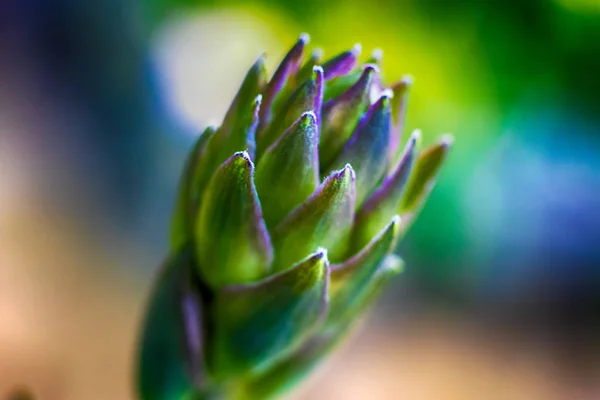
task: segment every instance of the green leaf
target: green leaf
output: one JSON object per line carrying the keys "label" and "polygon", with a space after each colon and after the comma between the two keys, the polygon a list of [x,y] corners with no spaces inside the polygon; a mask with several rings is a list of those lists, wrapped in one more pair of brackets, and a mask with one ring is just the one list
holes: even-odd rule
{"label": "green leaf", "polygon": [[309,41],[309,36],[306,34],[302,34],[296,43],[286,55],[271,78],[264,91],[264,97],[262,106],[260,112],[260,119],[258,131],[260,131],[271,122],[273,110],[273,106],[276,102],[276,98],[281,94],[289,78],[297,72],[303,55],[305,46]]}
{"label": "green leaf", "polygon": [[257,154],[259,160],[265,150],[270,146],[304,113],[308,111],[314,112],[319,122],[323,93],[323,70],[319,67],[314,67],[311,77],[307,80],[294,92],[270,125],[257,136]]}
{"label": "green leaf", "polygon": [[401,202],[399,210],[403,221],[403,230],[406,230],[419,212],[429,195],[435,184],[436,179],[442,165],[445,160],[453,142],[452,136],[446,135],[439,143],[424,150],[418,157],[416,161],[405,192]]}
{"label": "green leaf", "polygon": [[374,235],[386,226],[392,216],[396,214],[410,175],[416,156],[416,146],[420,136],[420,132],[416,130],[406,144],[403,156],[392,173],[384,179],[382,183],[357,212],[355,225],[353,229],[352,244],[352,249],[360,249],[369,242]]}
{"label": "green leaf", "polygon": [[206,186],[217,168],[235,152],[242,151],[247,151],[254,157],[255,141],[255,134],[258,123],[258,115],[262,99],[261,92],[266,84],[266,73],[263,54],[249,70],[220,127],[208,144],[207,155],[198,166],[198,171],[194,179],[194,195],[201,200]]}
{"label": "green leaf", "polygon": [[318,246],[327,248],[331,258],[343,256],[347,245],[349,235],[353,220],[355,196],[355,177],[353,169],[348,164],[344,168],[331,174],[307,200],[299,206],[278,225],[273,232],[273,242],[275,250],[274,271],[284,270],[299,261],[306,254],[314,251]]}
{"label": "green leaf", "polygon": [[208,186],[195,227],[195,245],[200,274],[212,288],[229,284],[251,282],[264,277],[268,273],[273,254],[269,236],[264,222],[253,180],[254,166],[246,152],[238,152],[228,159],[216,172]]}
{"label": "green leaf", "polygon": [[346,142],[351,136],[359,121],[361,116],[369,104],[369,94],[371,87],[372,78],[376,73],[376,67],[372,66],[367,66],[358,80],[349,88],[343,93],[337,97],[328,101],[323,105],[321,131],[319,145],[319,156],[321,169],[325,169],[333,161],[343,147]]}
{"label": "green leaf", "polygon": [[400,220],[399,216],[394,216],[389,224],[370,241],[360,252],[341,264],[332,265],[330,293],[330,311],[326,324],[326,328],[332,327],[341,321],[352,317],[360,304],[363,292],[369,289],[369,284],[374,278],[380,265],[387,254],[389,254],[400,230]]}
{"label": "green leaf", "polygon": [[256,377],[249,379],[242,387],[240,391],[244,393],[244,399],[254,399],[269,400],[278,398],[298,384],[309,374],[322,358],[329,354],[335,345],[348,332],[340,332],[335,338],[328,335],[320,335],[311,339],[304,345],[287,358],[275,364],[272,368]]}
{"label": "green leaf", "polygon": [[365,312],[379,296],[391,278],[398,274],[401,269],[401,260],[393,255],[387,255],[381,262],[373,277],[355,300],[355,310],[351,317],[340,320],[334,325],[326,329],[322,329],[299,349],[261,374],[247,381],[243,387],[244,399],[275,399],[291,389],[305,378],[314,368],[317,364],[340,344],[363,318]]}
{"label": "green leaf", "polygon": [[139,353],[138,388],[141,400],[162,400],[179,399],[193,387],[202,385],[206,377],[202,361],[204,352],[201,323],[202,303],[199,296],[193,287],[191,275],[194,269],[192,251],[184,250],[166,260],[153,290],[150,302],[145,315]]}
{"label": "green leaf", "polygon": [[327,309],[327,290],[329,279],[329,264],[325,249],[320,249],[288,270],[270,277],[254,284],[227,286],[217,292],[214,305],[213,321],[215,328],[211,357],[211,369],[217,377],[230,377],[236,374],[257,373],[264,370],[302,344],[323,318]]}
{"label": "green leaf", "polygon": [[392,160],[396,160],[398,150],[406,117],[406,112],[408,104],[409,95],[413,82],[412,77],[408,76],[404,76],[401,81],[391,86],[391,88],[393,95],[391,102],[392,116],[393,125],[392,127],[389,153]]}
{"label": "green leaf", "polygon": [[356,172],[356,207],[360,206],[385,173],[389,160],[387,154],[387,147],[389,143],[390,127],[390,98],[384,94],[376,103],[371,106],[360,122],[352,136],[346,143],[331,167],[337,169],[347,163],[351,164]]}
{"label": "green leaf", "polygon": [[315,66],[320,65],[323,57],[323,49],[314,49],[311,54],[310,58],[302,65],[295,76],[293,76],[293,81],[296,85],[305,81],[305,80],[309,79]]}
{"label": "green leaf", "polygon": [[177,252],[187,243],[191,241],[193,236],[193,223],[197,210],[197,199],[194,199],[193,193],[197,192],[193,188],[194,177],[198,172],[197,168],[201,161],[206,155],[207,144],[215,133],[216,127],[207,127],[197,140],[186,161],[179,186],[174,213],[171,224],[170,246],[172,251]]}
{"label": "green leaf", "polygon": [[245,121],[241,121],[244,117],[248,105],[253,103],[255,98],[264,90],[267,84],[267,74],[264,62],[265,57],[263,53],[257,60],[249,70],[233,101],[224,118],[220,135],[222,141],[226,141],[231,137],[237,135],[242,136],[239,132],[238,127],[247,125]]}
{"label": "green leaf", "polygon": [[317,123],[315,114],[311,112],[306,112],[266,151],[257,166],[256,175],[256,186],[264,213],[265,220],[268,227],[274,227],[296,207],[310,196],[315,190],[319,184],[317,147],[318,139]]}

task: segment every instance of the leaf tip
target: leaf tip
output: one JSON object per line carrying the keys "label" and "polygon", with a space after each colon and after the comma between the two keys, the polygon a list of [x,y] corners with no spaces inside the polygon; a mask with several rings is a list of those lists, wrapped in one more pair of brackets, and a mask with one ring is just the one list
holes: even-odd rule
{"label": "leaf tip", "polygon": [[441,145],[447,149],[451,148],[453,144],[455,139],[453,135],[451,134],[443,134],[440,140],[440,145]]}
{"label": "leaf tip", "polygon": [[304,32],[305,33],[301,33],[299,36],[298,42],[304,45],[308,44],[310,41],[310,36],[309,34]]}

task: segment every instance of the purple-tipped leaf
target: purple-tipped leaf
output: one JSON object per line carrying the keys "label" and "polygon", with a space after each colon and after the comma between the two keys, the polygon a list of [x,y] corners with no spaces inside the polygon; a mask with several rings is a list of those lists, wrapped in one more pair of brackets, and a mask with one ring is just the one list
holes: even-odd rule
{"label": "purple-tipped leaf", "polygon": [[224,118],[221,129],[222,135],[226,138],[231,137],[233,131],[239,123],[239,117],[241,113],[244,113],[247,106],[253,102],[257,95],[263,92],[267,84],[267,73],[264,61],[265,57],[263,53],[248,71],[242,84]]}
{"label": "purple-tipped leaf", "polygon": [[369,242],[376,233],[383,229],[393,215],[397,213],[399,205],[405,190],[416,156],[416,146],[420,136],[419,131],[415,131],[407,143],[402,158],[390,175],[386,177],[382,183],[361,207],[357,213],[355,225],[353,229],[352,244],[352,249],[359,249]]}
{"label": "purple-tipped leaf", "polygon": [[316,189],[319,183],[318,158],[317,150],[318,132],[316,117],[313,112],[306,112],[265,152],[257,166],[255,182],[267,226],[274,227],[296,207],[310,196]]}
{"label": "purple-tipped leaf", "polygon": [[359,123],[351,138],[346,143],[330,168],[336,169],[349,162],[356,172],[356,207],[360,206],[372,190],[379,182],[386,170],[389,163],[387,149],[389,144],[390,126],[390,98],[384,95],[374,104],[370,107]]}
{"label": "purple-tipped leaf", "polygon": [[198,166],[198,173],[195,178],[193,195],[201,201],[203,197],[203,192],[217,168],[235,152],[240,151],[253,151],[255,147],[255,133],[258,123],[258,115],[262,98],[259,94],[264,88],[266,81],[266,71],[264,65],[264,56],[261,56],[250,69],[225,117],[222,125],[213,136],[208,145],[206,155]]}
{"label": "purple-tipped leaf", "polygon": [[311,54],[310,58],[301,66],[297,73],[293,78],[293,80],[296,85],[300,84],[306,80],[310,78],[314,67],[319,65],[322,63],[323,55],[324,54],[322,49],[314,49]]}
{"label": "purple-tipped leaf", "polygon": [[361,116],[369,104],[369,95],[371,83],[373,78],[377,73],[377,66],[366,66],[362,74],[355,84],[336,98],[329,100],[323,105],[321,130],[319,146],[319,153],[320,165],[323,170],[333,162],[345,143],[351,136]]}
{"label": "purple-tipped leaf", "polygon": [[269,236],[262,216],[262,212],[253,181],[254,167],[247,153],[239,152],[230,157],[217,171],[208,185],[195,226],[195,247],[200,276],[213,288],[230,284],[250,282],[263,278],[269,272],[273,254]]}
{"label": "purple-tipped leaf", "polygon": [[322,65],[324,72],[324,76],[326,80],[345,75],[352,71],[357,64],[357,60],[360,55],[362,48],[360,44],[356,44],[353,48],[340,54],[329,60]]}
{"label": "purple-tipped leaf", "polygon": [[323,70],[319,67],[314,67],[311,77],[307,80],[292,94],[287,102],[283,107],[281,112],[277,115],[267,129],[259,134],[257,138],[258,151],[257,152],[259,159],[267,148],[273,144],[301,115],[308,111],[312,111],[315,115],[319,124],[321,107],[323,96]]}
{"label": "purple-tipped leaf", "polygon": [[330,258],[334,259],[343,256],[348,244],[349,234],[353,221],[355,197],[355,175],[351,166],[347,165],[342,170],[336,171],[326,178],[313,195],[288,215],[273,231],[273,242],[275,250],[274,271],[285,270],[302,258],[306,254],[311,252],[320,246],[328,249]]}
{"label": "purple-tipped leaf", "polygon": [[263,103],[260,112],[260,121],[258,130],[260,131],[271,122],[273,109],[271,109],[277,97],[281,92],[289,78],[298,71],[303,55],[305,46],[309,41],[309,36],[306,34],[302,34],[296,43],[287,54],[282,61],[264,90]]}

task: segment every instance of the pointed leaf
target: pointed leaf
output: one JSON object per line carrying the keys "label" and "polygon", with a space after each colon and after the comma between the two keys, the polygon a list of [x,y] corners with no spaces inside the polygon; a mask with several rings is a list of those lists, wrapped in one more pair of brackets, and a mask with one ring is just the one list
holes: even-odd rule
{"label": "pointed leaf", "polygon": [[314,49],[311,54],[310,58],[302,66],[297,73],[293,78],[296,85],[303,82],[308,79],[309,79],[315,66],[320,65],[323,57],[323,49]]}
{"label": "pointed leaf", "polygon": [[374,277],[382,261],[390,252],[400,229],[400,218],[395,215],[390,223],[357,254],[343,263],[332,266],[332,271],[330,293],[330,312],[325,326],[330,327],[354,314],[357,305],[360,301],[363,291],[368,289],[369,283]]}
{"label": "pointed leaf", "polygon": [[256,131],[259,120],[259,113],[262,101],[262,95],[258,94],[246,107],[240,107],[236,122],[234,127],[227,138],[219,134],[224,131],[216,132],[215,141],[223,140],[221,144],[216,143],[219,147],[216,153],[218,155],[217,162],[221,163],[236,152],[243,151],[247,151],[253,157],[255,150]]}
{"label": "pointed leaf", "polygon": [[323,318],[327,309],[327,291],[329,279],[329,264],[325,250],[320,249],[288,270],[270,277],[259,283],[225,287],[216,294],[214,319],[215,331],[211,367],[217,377],[239,373],[263,371],[279,359],[300,346]]}
{"label": "pointed leaf", "polygon": [[369,99],[370,85],[373,77],[377,71],[376,66],[366,66],[361,76],[355,84],[339,96],[326,102],[323,106],[322,117],[322,126],[319,145],[319,155],[321,168],[324,169],[332,162],[339,153],[345,143],[351,136],[361,116],[369,104]]}
{"label": "pointed leaf", "polygon": [[273,400],[279,398],[294,387],[304,380],[304,379],[325,356],[328,355],[337,343],[346,332],[341,332],[334,337],[327,335],[319,335],[318,337],[312,338],[298,350],[291,355],[276,364],[271,368],[258,376],[251,379],[243,386],[243,390],[248,399]]}
{"label": "pointed leaf", "polygon": [[319,67],[314,67],[311,77],[300,86],[291,96],[283,108],[282,112],[278,114],[268,128],[257,137],[258,150],[257,152],[259,159],[267,148],[301,116],[305,112],[310,111],[314,112],[319,124],[323,92],[323,70]]}
{"label": "pointed leaf", "polygon": [[256,186],[263,210],[266,223],[268,227],[273,227],[280,222],[296,207],[310,196],[315,190],[319,184],[317,147],[318,137],[316,116],[311,112],[307,112],[267,150],[258,164],[255,178]]}
{"label": "pointed leaf", "polygon": [[305,46],[309,41],[309,36],[306,34],[302,34],[296,43],[287,54],[282,61],[264,90],[264,98],[260,113],[259,132],[270,123],[272,118],[272,107],[277,97],[281,92],[290,76],[296,73],[301,62]]}
{"label": "pointed leaf", "polygon": [[447,135],[437,144],[430,147],[422,152],[418,157],[413,168],[406,190],[402,198],[400,209],[400,214],[403,220],[403,230],[406,230],[419,212],[434,186],[438,174],[442,165],[446,158],[452,144],[453,140],[452,136]]}
{"label": "pointed leaf", "polygon": [[401,270],[401,260],[393,255],[388,255],[382,262],[371,280],[356,301],[355,312],[352,317],[339,321],[335,326],[322,330],[295,352],[274,365],[267,371],[247,382],[243,389],[248,398],[265,399],[275,399],[291,389],[308,375],[321,360],[334,350],[362,319],[356,317],[363,315],[367,308],[371,306],[389,280]]}
{"label": "pointed leaf", "polygon": [[327,80],[348,74],[356,65],[358,57],[362,50],[361,44],[356,44],[353,48],[340,54],[329,60],[322,65],[324,72],[324,78]]}
{"label": "pointed leaf", "polygon": [[263,91],[267,83],[267,74],[264,62],[265,57],[263,53],[257,60],[250,69],[245,77],[243,82],[226,114],[222,124],[222,136],[227,139],[233,134],[235,134],[234,130],[240,126],[240,115],[245,114],[248,105],[253,103],[254,99]]}
{"label": "pointed leaf", "polygon": [[[292,94],[297,90],[299,86],[311,77],[314,67],[319,65],[323,55],[322,49],[314,49],[309,59],[297,70],[295,74],[291,74],[286,84],[277,96],[272,105],[272,115],[276,115],[283,112],[287,102]],[[264,127],[258,130],[262,133],[266,128]]]}
{"label": "pointed leaf", "polygon": [[193,195],[201,201],[203,192],[217,168],[235,152],[247,150],[252,154],[255,148],[255,133],[258,123],[258,114],[262,98],[258,93],[263,90],[266,83],[266,70],[264,64],[264,56],[262,54],[248,72],[220,127],[208,144],[207,155],[198,166],[198,172],[195,177]]}
{"label": "pointed leaf", "polygon": [[392,86],[393,96],[391,102],[393,124],[391,134],[391,138],[389,150],[390,156],[392,160],[396,159],[397,154],[401,138],[403,128],[405,124],[407,106],[408,106],[409,93],[413,83],[413,79],[409,76],[404,76],[401,81]]}
{"label": "pointed leaf", "polygon": [[407,143],[404,151],[404,155],[394,170],[383,182],[363,205],[357,213],[355,225],[353,229],[352,248],[359,249],[369,242],[374,235],[386,226],[392,216],[396,214],[412,169],[416,155],[415,147],[420,137],[420,131],[415,131]]}
{"label": "pointed leaf", "polygon": [[201,162],[206,155],[207,144],[216,131],[216,127],[207,127],[197,140],[186,161],[179,186],[176,201],[174,213],[171,224],[170,246],[172,251],[177,252],[188,242],[192,241],[193,231],[193,223],[197,210],[197,202],[193,195],[194,191],[193,184],[194,180],[194,176],[198,173],[197,169]]}
{"label": "pointed leaf", "polygon": [[144,320],[139,358],[138,387],[140,397],[145,400],[161,400],[181,397],[193,387],[201,386],[206,378],[203,363],[204,353],[201,323],[202,311],[202,300],[191,284],[193,269],[192,251],[184,250],[167,259],[156,282]]}
{"label": "pointed leaf", "polygon": [[268,233],[263,218],[253,181],[254,167],[247,153],[239,151],[226,161],[217,171],[208,185],[195,228],[195,237],[196,253],[201,275],[212,288],[229,284],[249,282],[262,278],[268,273],[273,254]]}
{"label": "pointed leaf", "polygon": [[351,138],[345,145],[331,167],[335,169],[347,163],[351,164],[356,172],[357,181],[356,190],[356,206],[360,206],[385,173],[388,164],[387,147],[389,143],[390,125],[390,98],[385,94],[374,104],[370,107],[359,123]]}
{"label": "pointed leaf", "polygon": [[273,242],[275,250],[274,271],[285,270],[302,258],[304,254],[309,253],[319,247],[327,248],[331,259],[343,256],[348,244],[350,230],[353,222],[355,195],[355,176],[351,165],[346,165],[342,170],[332,173],[306,201],[299,206],[276,227],[273,233]]}

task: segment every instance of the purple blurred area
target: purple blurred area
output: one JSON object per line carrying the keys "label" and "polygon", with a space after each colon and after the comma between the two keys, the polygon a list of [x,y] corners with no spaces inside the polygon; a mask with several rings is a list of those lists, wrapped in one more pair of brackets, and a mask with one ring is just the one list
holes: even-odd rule
{"label": "purple blurred area", "polygon": [[359,0],[326,2],[169,0],[77,2],[73,0],[6,0],[0,3],[0,399],[25,386],[40,400],[130,399],[137,329],[152,279],[167,250],[167,231],[180,168],[195,137],[206,125],[219,122],[249,65],[259,52],[267,50],[269,70],[301,31],[311,33],[313,43],[332,55],[361,41],[366,59],[373,47],[383,48],[385,77],[391,82],[410,72],[416,79],[408,111],[408,130],[422,127],[426,144],[449,131],[457,137],[454,150],[424,211],[398,251],[408,265],[358,332],[291,399],[563,400],[600,398],[600,60],[600,6],[593,0],[478,2],[375,1],[368,14]]}

